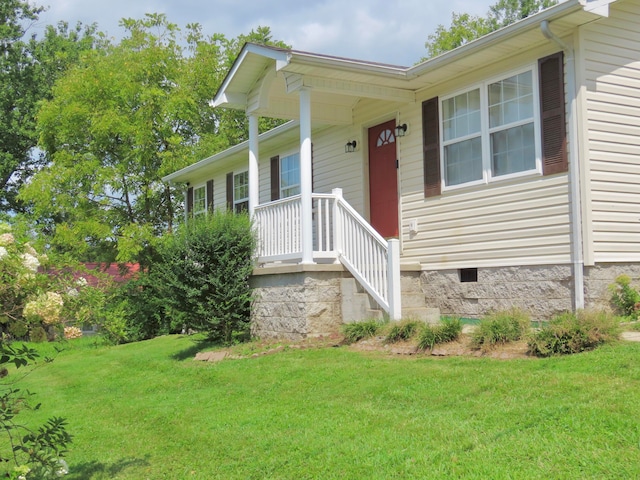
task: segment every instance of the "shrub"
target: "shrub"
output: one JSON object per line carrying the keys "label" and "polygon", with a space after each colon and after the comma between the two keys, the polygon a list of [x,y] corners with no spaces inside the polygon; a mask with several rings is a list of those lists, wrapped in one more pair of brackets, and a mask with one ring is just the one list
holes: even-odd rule
{"label": "shrub", "polygon": [[440,323],[435,325],[425,324],[418,335],[418,348],[423,350],[428,348],[431,349],[437,344],[449,342],[457,339],[462,331],[462,324],[460,318],[444,318]]}
{"label": "shrub", "polygon": [[345,336],[345,340],[349,343],[354,343],[363,339],[372,337],[379,332],[384,324],[384,322],[377,320],[368,320],[366,321],[344,324],[342,328],[343,334]]}
{"label": "shrub", "polygon": [[471,336],[472,345],[478,348],[489,349],[495,345],[520,340],[529,330],[531,326],[531,322],[529,314],[517,308],[513,308],[508,310],[494,312],[490,315],[481,319],[478,326]]}
{"label": "shrub", "polygon": [[614,284],[609,285],[609,290],[611,293],[611,302],[618,313],[624,316],[636,320],[640,314],[640,293],[631,286],[631,278],[627,275],[620,275],[615,280]]}
{"label": "shrub", "polygon": [[602,344],[616,339],[619,332],[619,325],[614,316],[605,311],[581,310],[575,313],[567,313],[554,318],[531,335],[528,341],[528,352],[534,355],[544,357],[556,355],[571,354],[593,349]]}
{"label": "shrub", "polygon": [[420,322],[413,320],[407,320],[399,322],[395,322],[390,328],[385,338],[385,342],[390,343],[396,343],[396,342],[409,340],[417,332]]}
{"label": "shrub", "polygon": [[130,282],[124,296],[124,307],[133,317],[127,329],[130,337],[147,338],[160,334],[187,328],[206,333],[210,339],[230,343],[248,332],[250,317],[251,293],[249,278],[253,270],[253,263],[256,240],[248,215],[218,210],[205,217],[191,219],[174,234],[165,236],[158,246],[159,260],[135,282]]}

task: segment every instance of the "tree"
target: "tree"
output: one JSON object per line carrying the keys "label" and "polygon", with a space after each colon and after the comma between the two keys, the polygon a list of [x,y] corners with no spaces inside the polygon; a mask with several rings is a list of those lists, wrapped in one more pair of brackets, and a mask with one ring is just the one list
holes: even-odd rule
{"label": "tree", "polygon": [[61,23],[56,27],[48,26],[42,39],[36,39],[35,35],[25,38],[30,28],[44,8],[32,6],[23,0],[4,0],[0,5],[0,115],[3,120],[0,124],[0,212],[20,212],[25,207],[16,198],[19,188],[45,162],[45,158],[35,150],[37,139],[35,120],[38,102],[49,97],[53,83],[71,64],[77,61],[81,52],[93,48],[97,39],[95,26],[84,27],[80,24],[71,30],[66,23]]}
{"label": "tree", "polygon": [[[161,183],[162,176],[192,163],[206,150],[208,156],[243,139],[247,120],[238,118],[234,128],[227,127],[229,113],[212,109],[208,103],[222,81],[231,61],[239,52],[238,41],[228,41],[221,35],[204,38],[198,25],[187,26],[186,48],[182,46],[179,28],[160,14],[149,14],[142,20],[124,19],[121,23],[128,34],[119,44],[91,51],[54,85],[52,99],[44,103],[39,113],[38,125],[42,149],[46,152],[48,163],[22,191],[20,198],[32,203],[34,213],[50,237],[50,245],[57,250],[73,252],[82,260],[117,261],[136,261],[149,265],[154,255],[156,239],[165,231],[171,231],[182,206],[183,193],[181,189]],[[271,43],[269,29],[260,29],[245,37]]]}
{"label": "tree", "polygon": [[463,45],[484,35],[534,14],[557,3],[557,0],[499,0],[496,4],[492,5],[484,18],[466,13],[460,14],[453,13],[451,25],[448,29],[440,24],[434,33],[428,36],[425,46],[427,50],[427,57],[422,57],[421,62]]}

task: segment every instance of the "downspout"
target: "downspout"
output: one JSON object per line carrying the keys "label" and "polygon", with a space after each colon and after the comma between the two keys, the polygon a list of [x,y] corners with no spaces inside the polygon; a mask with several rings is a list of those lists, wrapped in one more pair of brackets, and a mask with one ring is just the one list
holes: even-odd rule
{"label": "downspout", "polygon": [[582,214],[580,186],[580,170],[578,148],[578,139],[576,85],[575,86],[576,76],[574,49],[551,32],[548,20],[543,20],[539,26],[544,37],[556,43],[565,52],[566,89],[569,105],[567,116],[569,139],[569,174],[571,207],[570,211],[571,231],[571,251],[574,279],[574,309],[583,309],[585,304],[584,295],[584,263],[582,229]]}

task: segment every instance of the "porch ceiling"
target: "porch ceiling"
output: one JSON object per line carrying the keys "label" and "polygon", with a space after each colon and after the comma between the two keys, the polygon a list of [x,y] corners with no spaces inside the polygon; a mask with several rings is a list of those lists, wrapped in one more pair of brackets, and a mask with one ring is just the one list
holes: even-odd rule
{"label": "porch ceiling", "polygon": [[[414,103],[419,92],[469,72],[516,55],[522,51],[548,42],[540,30],[542,20],[548,21],[555,35],[562,37],[572,34],[576,27],[597,20],[602,12],[601,5],[605,8],[615,0],[568,0],[555,6],[449,52],[412,67],[394,66],[251,44],[245,46],[212,102],[212,106],[223,106],[240,109],[263,116],[296,120],[299,116],[299,92],[301,88],[310,89],[312,122],[324,124],[352,124],[352,110],[360,99],[367,98],[396,103]],[[593,13],[595,3],[599,7]]]}

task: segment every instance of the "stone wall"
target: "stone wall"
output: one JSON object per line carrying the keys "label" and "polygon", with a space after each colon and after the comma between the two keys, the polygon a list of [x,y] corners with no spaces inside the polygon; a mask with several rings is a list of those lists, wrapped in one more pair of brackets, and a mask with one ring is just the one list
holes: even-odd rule
{"label": "stone wall", "polygon": [[585,304],[600,308],[609,306],[610,297],[611,295],[608,290],[608,286],[615,282],[616,277],[622,274],[628,275],[632,280],[632,284],[635,288],[640,290],[640,264],[628,264],[615,263],[613,264],[599,264],[595,266],[585,268]]}
{"label": "stone wall", "polygon": [[252,308],[252,334],[260,338],[300,339],[310,337],[326,336],[338,332],[342,323],[340,283],[345,274],[341,265],[292,265],[279,267],[268,267],[256,270],[250,281],[254,296]]}
{"label": "stone wall", "polygon": [[439,308],[443,315],[454,315],[471,318],[478,318],[492,311],[506,309],[516,306],[528,311],[536,319],[544,319],[573,308],[573,287],[572,268],[568,265],[554,265],[550,266],[531,266],[484,268],[477,268],[478,275],[477,282],[461,282],[459,269],[422,272],[420,280],[427,305]]}

